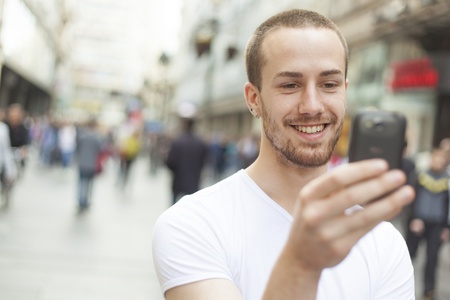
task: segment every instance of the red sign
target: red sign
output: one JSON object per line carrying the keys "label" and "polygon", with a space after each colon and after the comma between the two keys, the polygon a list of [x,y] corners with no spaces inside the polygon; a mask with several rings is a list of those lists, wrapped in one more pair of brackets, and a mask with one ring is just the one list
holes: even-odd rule
{"label": "red sign", "polygon": [[392,74],[392,78],[389,82],[389,85],[393,91],[397,91],[407,89],[432,88],[437,87],[439,78],[437,70],[433,66],[429,58],[423,58],[421,59],[404,61],[395,63],[391,65]]}

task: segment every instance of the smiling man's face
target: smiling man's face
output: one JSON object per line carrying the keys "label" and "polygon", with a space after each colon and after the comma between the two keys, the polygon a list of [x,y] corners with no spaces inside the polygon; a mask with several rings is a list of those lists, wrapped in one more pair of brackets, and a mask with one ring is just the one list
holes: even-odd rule
{"label": "smiling man's face", "polygon": [[265,64],[262,69],[262,80],[261,89],[258,94],[258,104],[263,123],[263,134],[261,147],[273,153],[285,163],[292,164],[305,168],[312,168],[322,166],[328,162],[341,132],[345,111],[347,82],[345,76],[345,51],[336,33],[328,29],[306,28],[279,28],[268,34],[264,40],[262,46]]}

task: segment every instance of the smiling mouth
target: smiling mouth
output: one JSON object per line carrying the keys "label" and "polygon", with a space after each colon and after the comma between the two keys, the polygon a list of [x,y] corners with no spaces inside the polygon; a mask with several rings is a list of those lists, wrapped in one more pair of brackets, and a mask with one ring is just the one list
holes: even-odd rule
{"label": "smiling mouth", "polygon": [[312,134],[320,132],[324,130],[325,126],[325,125],[321,124],[323,125],[307,126],[303,126],[299,125],[297,126],[293,126],[296,130],[303,133]]}

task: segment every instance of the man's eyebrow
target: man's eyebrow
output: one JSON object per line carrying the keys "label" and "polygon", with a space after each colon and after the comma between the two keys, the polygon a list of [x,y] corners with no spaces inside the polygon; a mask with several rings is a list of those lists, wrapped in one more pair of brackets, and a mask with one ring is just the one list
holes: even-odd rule
{"label": "man's eyebrow", "polygon": [[276,74],[275,78],[284,77],[300,78],[303,77],[303,74],[299,72],[287,71],[283,71]]}
{"label": "man's eyebrow", "polygon": [[324,77],[332,75],[340,75],[344,73],[341,70],[337,69],[332,69],[330,70],[324,71],[319,74],[322,77]]}
{"label": "man's eyebrow", "polygon": [[[276,78],[284,77],[299,78],[303,77],[303,75],[301,72],[287,71],[284,71],[277,73],[275,77]],[[337,69],[330,69],[332,70],[327,70],[322,72],[319,74],[321,77],[325,77],[333,75],[340,75],[344,73],[341,70]]]}

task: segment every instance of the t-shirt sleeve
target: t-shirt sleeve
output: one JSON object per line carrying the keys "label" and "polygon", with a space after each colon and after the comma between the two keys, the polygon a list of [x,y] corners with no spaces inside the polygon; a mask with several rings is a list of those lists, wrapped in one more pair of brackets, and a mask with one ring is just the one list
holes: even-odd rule
{"label": "t-shirt sleeve", "polygon": [[153,256],[155,268],[161,287],[163,293],[170,289],[178,286],[203,280],[216,278],[231,279],[230,273],[223,248],[223,243],[220,232],[212,217],[201,205],[195,203],[186,203],[189,201],[196,201],[192,199],[182,199],[175,205],[170,208],[159,217],[154,228],[152,244]]}
{"label": "t-shirt sleeve", "polygon": [[414,270],[406,244],[404,239],[398,230],[396,230],[392,224],[385,222],[385,227],[382,233],[383,243],[378,250],[380,255],[380,268],[382,276],[377,291],[377,295],[376,299],[391,300],[402,299],[407,300],[411,300],[415,299]]}

